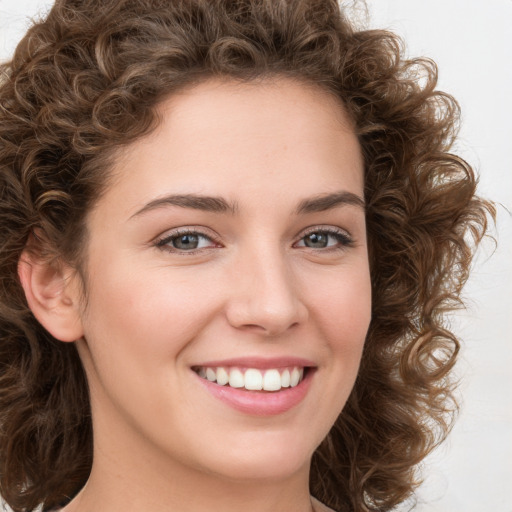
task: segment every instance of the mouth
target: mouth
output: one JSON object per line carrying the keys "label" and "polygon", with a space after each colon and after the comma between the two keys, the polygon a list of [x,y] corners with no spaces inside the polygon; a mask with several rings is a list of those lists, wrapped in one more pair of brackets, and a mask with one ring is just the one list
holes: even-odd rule
{"label": "mouth", "polygon": [[245,357],[226,360],[209,361],[191,367],[198,381],[209,395],[240,412],[254,416],[275,416],[286,412],[298,406],[307,397],[312,382],[318,368],[313,361],[292,356],[270,358],[252,357]]}
{"label": "mouth", "polygon": [[191,369],[201,378],[219,386],[249,391],[278,392],[284,389],[297,387],[304,379],[312,368],[303,366],[294,366],[262,369],[256,368],[233,366],[196,366]]}

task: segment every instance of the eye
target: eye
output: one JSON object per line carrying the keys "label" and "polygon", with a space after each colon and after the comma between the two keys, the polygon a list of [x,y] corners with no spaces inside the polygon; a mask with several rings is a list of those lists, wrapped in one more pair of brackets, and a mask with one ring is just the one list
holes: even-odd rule
{"label": "eye", "polygon": [[332,229],[314,229],[305,234],[296,245],[298,247],[305,247],[313,249],[341,249],[353,245],[353,240],[347,233],[340,230]]}
{"label": "eye", "polygon": [[177,230],[154,242],[156,247],[173,252],[193,252],[197,250],[214,247],[219,245],[210,237],[203,233],[192,230]]}

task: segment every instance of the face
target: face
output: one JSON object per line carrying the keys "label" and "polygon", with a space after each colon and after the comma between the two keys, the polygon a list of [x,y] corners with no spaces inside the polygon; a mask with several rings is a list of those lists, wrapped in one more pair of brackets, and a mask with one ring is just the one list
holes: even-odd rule
{"label": "face", "polygon": [[88,216],[89,240],[87,250],[87,306],[80,319],[85,337],[77,343],[90,385],[96,452],[122,459],[127,445],[139,458],[151,453],[159,463],[225,478],[283,478],[307,470],[312,453],[326,435],[344,405],[355,380],[370,318],[370,285],[363,199],[363,165],[358,141],[340,103],[322,91],[283,79],[254,85],[237,85],[232,82],[209,81],[171,97],[160,106],[161,123],[156,131],[123,150],[114,170],[114,182]]}

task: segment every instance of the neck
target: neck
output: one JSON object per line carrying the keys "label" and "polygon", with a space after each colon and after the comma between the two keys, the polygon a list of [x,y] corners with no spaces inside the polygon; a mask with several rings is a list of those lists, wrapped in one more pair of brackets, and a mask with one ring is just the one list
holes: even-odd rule
{"label": "neck", "polygon": [[293,474],[274,478],[251,478],[235,479],[190,466],[164,454],[162,450],[148,442],[142,447],[139,439],[130,438],[130,432],[115,429],[115,436],[110,435],[98,425],[95,425],[94,461],[89,480],[83,489],[62,512],[89,512],[97,510],[104,512],[138,512],[145,509],[154,512],[203,512],[207,510],[221,510],[225,512],[290,512],[314,512],[315,508],[309,495],[309,463]]}
{"label": "neck", "polygon": [[165,486],[154,485],[143,488],[140,482],[129,488],[123,485],[117,485],[106,489],[107,482],[103,481],[101,487],[97,483],[97,477],[92,476],[80,494],[65,508],[63,512],[89,512],[93,510],[101,510],[105,512],[152,510],[152,512],[204,512],[204,510],[221,510],[225,512],[237,512],[242,509],[246,512],[288,512],[292,510],[299,512],[315,512],[316,509],[306,487],[297,492],[294,487],[278,483],[274,485],[237,482],[226,483],[218,480],[209,484],[195,480],[196,484],[193,491],[171,480],[165,482]]}
{"label": "neck", "polygon": [[278,482],[257,482],[229,481],[212,476],[206,477],[188,475],[183,470],[176,474],[160,475],[149,481],[140,473],[135,480],[125,474],[112,472],[107,479],[104,472],[94,469],[86,485],[79,494],[63,511],[68,512],[89,512],[95,510],[106,512],[152,510],[152,512],[203,512],[207,510],[221,510],[225,512],[237,512],[242,509],[246,512],[288,512],[292,510],[299,512],[312,512],[316,510],[309,495],[307,482],[302,481],[301,477]]}

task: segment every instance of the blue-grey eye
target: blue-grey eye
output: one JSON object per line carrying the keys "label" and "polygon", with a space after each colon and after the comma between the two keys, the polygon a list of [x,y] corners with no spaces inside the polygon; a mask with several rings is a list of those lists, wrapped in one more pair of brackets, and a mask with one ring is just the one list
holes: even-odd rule
{"label": "blue-grey eye", "polygon": [[329,238],[329,233],[315,232],[309,234],[304,237],[305,246],[312,248],[324,248],[328,246]]}
{"label": "blue-grey eye", "polygon": [[157,247],[171,251],[176,250],[176,252],[191,252],[197,249],[202,249],[215,246],[215,244],[210,237],[198,232],[185,232],[175,232],[170,234],[156,243]]}
{"label": "blue-grey eye", "polygon": [[171,244],[174,248],[182,250],[193,250],[198,248],[199,244],[199,236],[195,234],[186,234],[175,237],[171,240]]}
{"label": "blue-grey eye", "polygon": [[332,230],[319,230],[315,231],[311,231],[302,237],[297,245],[299,247],[306,247],[315,249],[342,248],[352,245],[352,239],[348,234]]}

